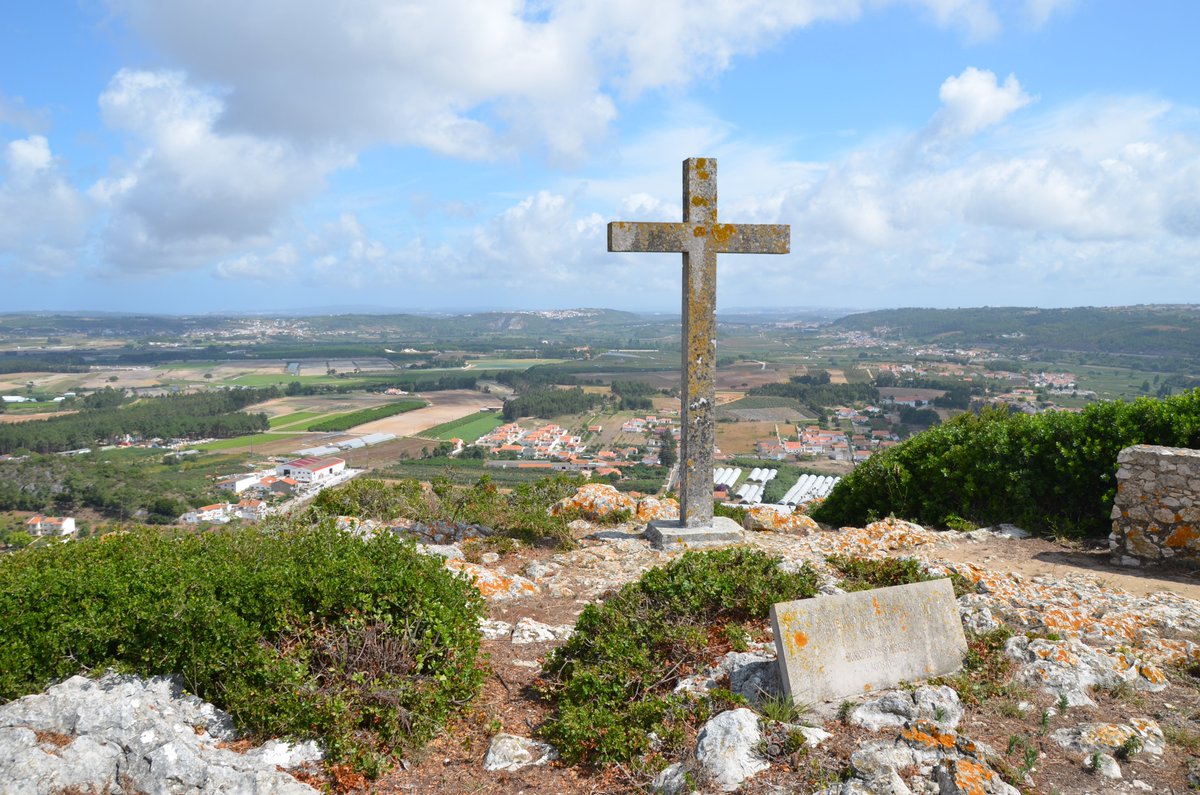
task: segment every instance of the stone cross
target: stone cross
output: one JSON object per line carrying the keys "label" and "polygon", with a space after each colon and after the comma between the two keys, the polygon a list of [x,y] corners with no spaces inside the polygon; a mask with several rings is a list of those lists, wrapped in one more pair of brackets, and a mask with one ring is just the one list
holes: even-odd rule
{"label": "stone cross", "polygon": [[610,222],[608,226],[608,251],[613,252],[682,252],[683,258],[682,321],[682,429],[679,462],[681,516],[678,526],[683,529],[712,527],[713,523],[713,466],[715,442],[716,304],[716,262],[718,253],[786,254],[789,250],[790,232],[789,225],[723,224],[717,221],[717,160],[710,158],[689,158],[683,162],[683,223]]}

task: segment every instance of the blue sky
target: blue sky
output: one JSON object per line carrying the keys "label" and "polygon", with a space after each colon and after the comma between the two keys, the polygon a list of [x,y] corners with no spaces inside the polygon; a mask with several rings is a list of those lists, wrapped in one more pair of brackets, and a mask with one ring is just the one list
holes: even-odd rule
{"label": "blue sky", "polygon": [[689,156],[718,157],[722,221],[792,224],[791,255],[721,257],[717,297],[721,307],[842,307],[1200,303],[1200,66],[1195,43],[1200,4],[1187,0],[693,0],[440,0],[433,2],[290,0],[41,0],[8,3],[0,27],[0,310],[95,310],[182,313],[362,306],[400,309],[569,308],[673,309],[679,305],[679,257],[607,254],[603,227],[608,220],[678,220],[681,160]]}

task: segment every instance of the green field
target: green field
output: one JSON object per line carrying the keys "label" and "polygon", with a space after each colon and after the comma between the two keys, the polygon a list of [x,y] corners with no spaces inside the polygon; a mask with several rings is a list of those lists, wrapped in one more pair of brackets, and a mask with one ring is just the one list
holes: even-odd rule
{"label": "green field", "polygon": [[260,387],[275,385],[286,385],[293,382],[298,382],[304,385],[314,385],[325,384],[353,386],[360,382],[356,379],[322,375],[316,376],[292,375],[285,373],[267,374],[253,373],[236,376],[226,382],[243,386]]}
{"label": "green field", "polygon": [[436,370],[420,371],[436,373],[468,372],[474,370],[524,370],[537,365],[554,365],[569,361],[564,359],[527,359],[482,358],[469,360],[469,367],[464,369]]}
{"label": "green field", "polygon": [[290,414],[274,417],[269,420],[269,425],[271,429],[290,428],[293,430],[307,430],[307,428],[292,428],[290,427],[312,419],[326,416],[326,412],[310,411],[298,411]]}
{"label": "green field", "polygon": [[245,447],[292,438],[297,438],[287,434],[263,433],[219,440],[198,445],[196,449],[207,451],[222,450]]}
{"label": "green field", "polygon": [[467,445],[504,423],[500,412],[481,412],[436,426],[420,434],[423,437],[445,440],[449,440],[453,438],[461,438]]}
{"label": "green field", "polygon": [[425,407],[426,401],[418,399],[408,399],[394,402],[370,408],[324,418],[318,421],[306,423],[307,428],[315,431],[326,432],[338,432],[347,430],[358,425]]}

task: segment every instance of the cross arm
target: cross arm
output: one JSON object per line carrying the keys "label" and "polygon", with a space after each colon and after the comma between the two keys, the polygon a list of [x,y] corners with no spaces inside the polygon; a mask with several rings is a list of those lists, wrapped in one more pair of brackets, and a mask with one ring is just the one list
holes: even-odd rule
{"label": "cross arm", "polygon": [[684,223],[654,222],[609,222],[608,227],[608,252],[669,252],[680,253],[688,250],[687,238],[692,235],[691,225]]}
{"label": "cross arm", "polygon": [[717,223],[708,227],[696,226],[696,232],[704,230],[708,237],[708,250],[720,253],[787,254],[790,249],[790,225],[754,224],[723,224]]}
{"label": "cross arm", "polygon": [[656,222],[609,222],[608,227],[608,251],[613,252],[678,252],[693,251],[700,247],[714,253],[787,254],[790,249],[790,227],[786,225],[748,224],[711,224]]}

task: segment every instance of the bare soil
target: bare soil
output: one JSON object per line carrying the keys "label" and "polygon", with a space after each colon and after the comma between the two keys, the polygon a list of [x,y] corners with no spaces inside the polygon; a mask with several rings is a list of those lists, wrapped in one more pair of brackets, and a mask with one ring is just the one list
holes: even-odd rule
{"label": "bare soil", "polygon": [[7,424],[18,423],[35,420],[42,420],[65,416],[78,412],[73,410],[62,411],[27,414],[14,414],[10,413],[0,414],[0,424]]}
{"label": "bare soil", "polygon": [[485,408],[501,409],[503,403],[497,396],[469,390],[450,390],[428,393],[421,396],[433,405],[357,426],[353,430],[355,434],[392,433],[398,436],[414,436],[437,425],[471,415]]}

